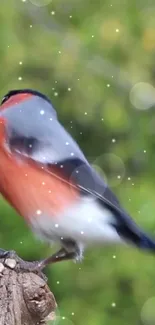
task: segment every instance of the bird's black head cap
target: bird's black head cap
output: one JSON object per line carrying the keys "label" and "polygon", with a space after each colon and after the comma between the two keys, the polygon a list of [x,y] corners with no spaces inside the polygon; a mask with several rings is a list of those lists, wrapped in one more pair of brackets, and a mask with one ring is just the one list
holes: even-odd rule
{"label": "bird's black head cap", "polygon": [[22,93],[20,94],[24,93],[23,94],[25,93],[35,95],[40,97],[44,99],[50,103],[51,103],[51,102],[48,97],[36,90],[30,89],[14,89],[16,90],[12,90],[7,93],[3,98],[1,102],[1,105],[6,102],[9,98],[13,96]]}

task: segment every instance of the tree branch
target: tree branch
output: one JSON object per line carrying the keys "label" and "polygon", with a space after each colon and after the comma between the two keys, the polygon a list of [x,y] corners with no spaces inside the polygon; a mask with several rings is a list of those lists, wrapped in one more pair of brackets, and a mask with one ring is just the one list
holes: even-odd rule
{"label": "tree branch", "polygon": [[15,253],[13,257],[14,258],[0,259],[0,325],[40,325],[38,324],[46,325],[49,320],[54,320],[55,316],[56,302],[53,294],[50,290],[46,283],[45,277],[42,273],[38,274],[35,272],[23,270],[20,266],[19,261],[21,260]]}

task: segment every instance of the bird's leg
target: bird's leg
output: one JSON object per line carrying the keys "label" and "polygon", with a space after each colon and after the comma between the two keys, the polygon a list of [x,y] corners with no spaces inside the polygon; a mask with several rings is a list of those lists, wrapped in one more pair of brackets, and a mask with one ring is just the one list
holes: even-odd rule
{"label": "bird's leg", "polygon": [[59,251],[55,253],[51,256],[45,259],[43,259],[39,261],[35,261],[31,262],[25,261],[18,257],[15,251],[6,251],[2,249],[0,249],[0,259],[2,258],[6,260],[6,259],[10,258],[11,259],[15,259],[17,263],[17,267],[22,270],[24,271],[37,272],[42,273],[42,270],[48,265],[52,263],[60,262],[61,261],[70,260],[81,261],[82,257],[82,252],[78,245],[73,241],[71,240],[64,240],[63,243],[63,247]]}
{"label": "bird's leg", "polygon": [[33,264],[31,268],[31,270],[37,271],[41,271],[42,270],[48,265],[52,263],[54,263],[67,260],[81,261],[83,257],[82,254],[82,250],[81,246],[77,245],[77,243],[72,240],[68,239],[64,239],[60,241],[63,246],[59,251],[55,253],[51,256],[45,259],[39,261],[33,262]]}
{"label": "bird's leg", "polygon": [[36,267],[35,265],[36,270],[41,270],[48,265],[52,263],[54,263],[62,261],[74,259],[76,257],[76,253],[74,252],[68,252],[63,248],[61,248],[58,252],[49,257],[38,262],[37,261]]}
{"label": "bird's leg", "polygon": [[76,256],[76,252],[68,252],[64,249],[66,248],[62,248],[56,253],[55,253],[51,256],[45,259],[43,259],[39,261],[30,262],[22,260],[21,258],[17,256],[15,251],[7,251],[0,248],[0,259],[6,259],[4,260],[8,259],[6,258],[15,259],[21,269],[26,271],[37,272],[41,272],[47,265],[61,261],[70,260],[75,258]]}
{"label": "bird's leg", "polygon": [[80,261],[82,256],[81,255],[81,250],[77,244],[77,243],[72,240],[68,239],[63,239],[62,238],[61,243],[63,246],[60,250],[51,256],[38,262],[37,261],[36,267],[41,270],[48,265],[52,263],[54,263],[67,260],[73,260]]}

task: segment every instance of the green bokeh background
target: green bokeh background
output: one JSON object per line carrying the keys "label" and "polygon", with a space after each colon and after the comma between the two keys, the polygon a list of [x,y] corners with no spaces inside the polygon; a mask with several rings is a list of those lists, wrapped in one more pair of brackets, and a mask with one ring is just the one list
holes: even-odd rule
{"label": "green bokeh background", "polygon": [[[30,1],[10,0],[1,2],[0,19],[0,61],[1,65],[0,82],[0,96],[2,97],[8,90],[16,88],[33,88],[41,91],[50,97],[61,121],[78,142],[92,164],[103,174],[123,205],[130,213],[139,225],[147,232],[155,236],[155,117],[154,105],[148,109],[136,109],[131,100],[131,91],[135,85],[144,82],[154,86],[155,82],[155,5],[154,1],[132,0],[93,0],[34,0]],[[96,325],[155,324],[155,287],[155,257],[132,248],[111,246],[95,248],[86,252],[84,262],[80,264],[65,262],[49,267],[46,271],[49,281],[49,286],[54,293],[59,307],[59,325]],[[28,260],[38,259],[47,256],[54,250],[36,240],[23,221],[2,198],[0,204],[0,247],[16,250],[21,257]],[[151,94],[140,103],[140,107],[146,108],[150,96],[154,97],[154,89],[150,85]]]}

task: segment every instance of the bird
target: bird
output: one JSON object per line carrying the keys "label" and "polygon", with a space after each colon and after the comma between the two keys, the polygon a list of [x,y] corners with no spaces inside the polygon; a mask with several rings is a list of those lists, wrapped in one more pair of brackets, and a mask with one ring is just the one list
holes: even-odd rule
{"label": "bird", "polygon": [[[70,260],[81,262],[86,248],[97,245],[107,245],[128,244],[149,252],[155,252],[155,240],[145,233],[122,206],[118,199],[105,182],[101,175],[93,168],[76,142],[59,120],[57,113],[48,97],[36,90],[30,89],[16,89],[8,92],[3,98],[0,105],[0,193],[8,202],[25,220],[37,237],[51,245],[54,241],[60,245],[59,251],[37,262],[38,269],[42,269],[49,264],[61,261]],[[0,248],[0,257],[6,256],[10,252]]]}

